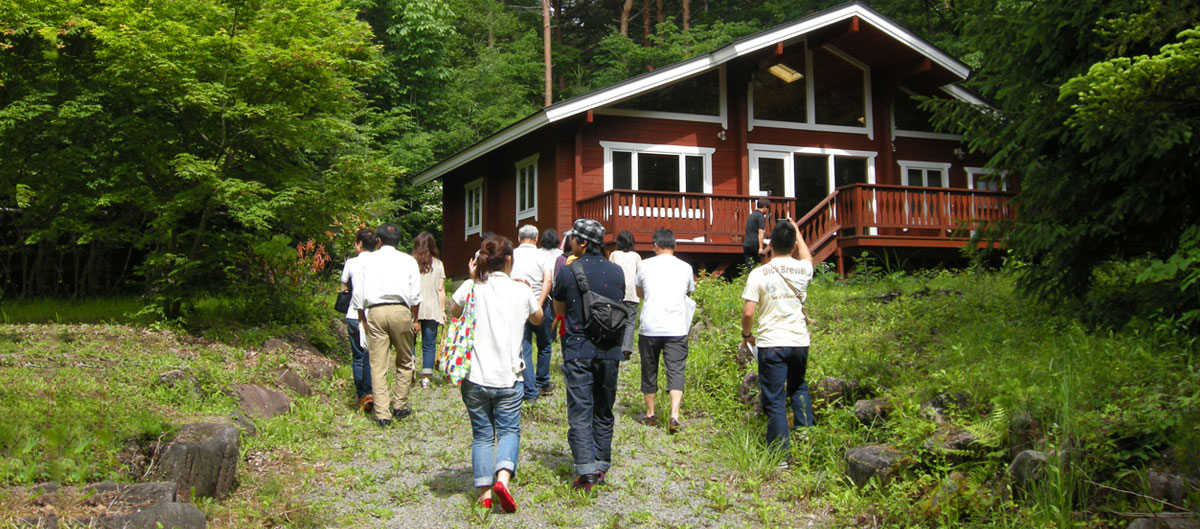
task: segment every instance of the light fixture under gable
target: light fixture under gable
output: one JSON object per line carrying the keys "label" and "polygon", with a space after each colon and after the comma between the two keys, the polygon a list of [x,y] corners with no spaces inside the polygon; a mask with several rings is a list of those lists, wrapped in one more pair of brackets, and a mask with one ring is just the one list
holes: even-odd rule
{"label": "light fixture under gable", "polygon": [[787,83],[791,83],[803,79],[804,75],[783,63],[778,63],[768,68],[768,72]]}

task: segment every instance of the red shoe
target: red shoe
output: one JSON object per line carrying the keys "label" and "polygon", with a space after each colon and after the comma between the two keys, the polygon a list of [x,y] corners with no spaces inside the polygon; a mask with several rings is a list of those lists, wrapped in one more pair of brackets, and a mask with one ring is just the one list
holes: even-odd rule
{"label": "red shoe", "polygon": [[493,508],[493,502],[492,498],[485,498],[480,500],[479,505],[484,508],[489,509]]}
{"label": "red shoe", "polygon": [[516,511],[517,507],[515,502],[504,483],[497,481],[493,486],[493,492],[502,510],[507,513],[512,513]]}

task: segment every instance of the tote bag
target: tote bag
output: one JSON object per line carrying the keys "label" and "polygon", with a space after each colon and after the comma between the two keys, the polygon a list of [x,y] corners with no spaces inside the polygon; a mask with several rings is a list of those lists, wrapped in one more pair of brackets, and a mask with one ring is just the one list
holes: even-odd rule
{"label": "tote bag", "polygon": [[437,363],[438,368],[446,380],[458,385],[468,376],[470,369],[470,363],[475,349],[474,340],[474,333],[476,321],[475,314],[474,283],[468,291],[463,312],[459,317],[453,318],[447,326],[444,342]]}

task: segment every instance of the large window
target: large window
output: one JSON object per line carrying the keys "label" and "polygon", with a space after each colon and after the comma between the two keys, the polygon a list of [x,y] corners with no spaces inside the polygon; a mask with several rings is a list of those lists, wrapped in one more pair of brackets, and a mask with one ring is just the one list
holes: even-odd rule
{"label": "large window", "polygon": [[481,178],[470,182],[464,186],[465,208],[465,222],[464,239],[473,234],[481,234],[483,203],[483,179]]}
{"label": "large window", "polygon": [[516,220],[518,224],[522,220],[528,218],[537,218],[537,164],[539,156],[535,154],[516,163]]}
{"label": "large window", "polygon": [[[894,91],[892,101],[893,135],[897,137],[910,137],[940,139],[960,139],[960,135],[937,132],[932,123],[933,114],[920,108],[916,93],[906,88],[900,87]],[[935,94],[933,97],[940,97]]]}
{"label": "large window", "polygon": [[598,114],[717,123],[721,124],[724,129],[728,127],[726,105],[725,68],[721,67],[641,94],[596,110]]}
{"label": "large window", "polygon": [[801,46],[790,55],[770,61],[751,74],[751,85],[749,91],[750,127],[759,126],[865,134],[873,139],[869,67],[831,45],[811,49]]}
{"label": "large window", "polygon": [[711,193],[711,156],[715,149],[685,146],[637,144],[612,142],[600,142],[605,150],[605,190],[617,189],[698,193]]}
{"label": "large window", "polygon": [[750,144],[751,171],[750,176],[750,188],[752,193],[768,196],[795,197],[797,210],[793,214],[798,218],[804,216],[838,187],[859,183],[874,183],[874,168],[875,152],[834,149],[757,144]]}

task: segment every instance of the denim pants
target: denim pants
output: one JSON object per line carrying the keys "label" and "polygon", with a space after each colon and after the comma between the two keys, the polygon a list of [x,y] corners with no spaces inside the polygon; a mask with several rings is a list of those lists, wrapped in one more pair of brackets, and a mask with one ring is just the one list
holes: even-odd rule
{"label": "denim pants", "polygon": [[437,342],[437,336],[440,325],[436,320],[419,320],[421,331],[422,353],[422,375],[433,375]]}
{"label": "denim pants", "polygon": [[[525,369],[523,373],[524,385],[524,399],[538,398],[540,389],[550,383],[550,374],[551,346],[553,342],[552,330],[553,316],[545,316],[552,313],[552,309],[548,310],[552,303],[548,298],[543,307],[544,318],[541,324],[533,325],[526,320],[522,337],[522,357],[525,363]],[[533,361],[533,342],[535,338],[538,346],[536,361],[536,367]]]}
{"label": "denim pants", "polygon": [[576,475],[592,474],[601,471],[607,472],[611,465],[611,448],[614,424],[613,407],[616,397],[619,360],[573,359],[563,361],[564,384],[566,388],[568,415],[568,442],[572,453]]}
{"label": "denim pants", "polygon": [[497,471],[508,470],[515,476],[519,453],[520,429],[520,413],[522,402],[522,389],[520,381],[509,388],[495,388],[483,386],[464,380],[460,387],[461,395],[469,416],[473,433],[472,452],[473,482],[475,487],[487,487],[493,485]]}
{"label": "denim pants", "polygon": [[360,400],[366,395],[372,393],[370,366],[366,350],[360,342],[360,338],[357,319],[346,318],[348,338],[352,356],[352,371],[356,394],[356,398]]}
{"label": "denim pants", "polygon": [[766,437],[768,444],[776,445],[778,449],[786,451],[790,449],[787,413],[787,405],[790,400],[797,428],[812,426],[814,422],[811,396],[805,379],[808,354],[808,347],[764,347],[759,349],[758,373],[761,390],[760,396],[764,414],[767,418],[767,430]]}

